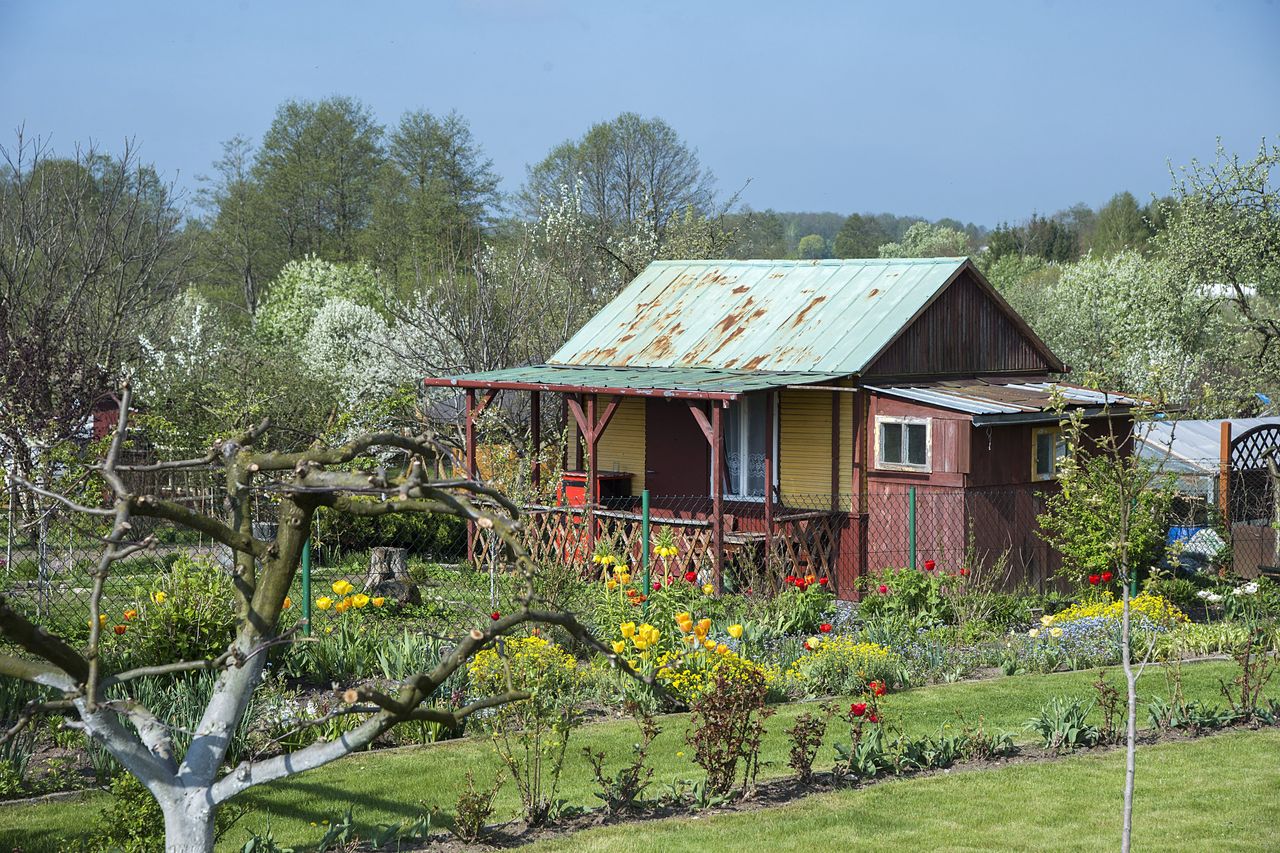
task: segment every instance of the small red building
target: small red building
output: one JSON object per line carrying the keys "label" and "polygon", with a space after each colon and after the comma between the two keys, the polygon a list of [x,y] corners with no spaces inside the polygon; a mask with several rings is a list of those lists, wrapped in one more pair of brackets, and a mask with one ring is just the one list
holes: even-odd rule
{"label": "small red building", "polygon": [[530,392],[536,444],[543,393],[559,394],[571,416],[566,477],[595,499],[579,510],[548,506],[531,510],[532,547],[565,548],[564,525],[585,524],[585,548],[570,551],[578,558],[602,535],[631,550],[638,549],[636,498],[648,489],[656,521],[678,534],[680,568],[697,568],[716,583],[744,584],[754,577],[805,571],[827,576],[842,597],[855,597],[858,577],[868,569],[934,561],[943,568],[1008,552],[1017,579],[1042,585],[1056,558],[1037,536],[1035,519],[1064,449],[1056,406],[1080,409],[1095,429],[1129,429],[1129,398],[1054,381],[1066,368],[966,258],[819,261],[670,261],[653,263],[544,364],[425,381],[429,385],[466,389],[469,471],[476,472],[474,415],[502,391]]}

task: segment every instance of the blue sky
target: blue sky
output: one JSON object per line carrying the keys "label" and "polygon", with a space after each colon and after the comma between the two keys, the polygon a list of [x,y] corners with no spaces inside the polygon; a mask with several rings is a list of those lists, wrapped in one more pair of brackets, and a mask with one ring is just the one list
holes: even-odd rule
{"label": "blue sky", "polygon": [[237,133],[260,139],[281,100],[347,94],[367,102],[385,125],[409,108],[462,112],[512,192],[551,146],[625,110],[661,116],[698,150],[726,193],[750,182],[742,198],[756,209],[878,211],[956,217],[989,225],[1082,202],[1097,205],[1122,188],[1144,197],[1169,189],[1167,163],[1212,156],[1215,136],[1244,154],[1280,131],[1280,2],[847,2],[574,2],[551,0],[395,3],[359,2],[0,2],[0,117],[8,146],[15,126],[50,137],[59,150],[90,138],[110,148],[133,136],[147,159],[188,188],[219,154],[221,141]]}

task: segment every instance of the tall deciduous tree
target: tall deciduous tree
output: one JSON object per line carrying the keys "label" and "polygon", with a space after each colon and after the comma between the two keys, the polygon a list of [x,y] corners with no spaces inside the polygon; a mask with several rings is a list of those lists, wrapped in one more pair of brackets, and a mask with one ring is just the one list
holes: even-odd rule
{"label": "tall deciduous tree", "polygon": [[583,211],[608,233],[645,218],[662,234],[672,216],[689,208],[710,214],[714,199],[714,176],[702,164],[695,149],[689,147],[669,124],[659,118],[646,119],[629,111],[610,121],[593,125],[579,140],[567,140],[554,148],[539,164],[530,167],[521,202],[527,214],[537,216],[544,204],[559,198],[564,189],[581,185]]}
{"label": "tall deciduous tree", "polygon": [[290,101],[280,106],[257,154],[253,175],[259,182],[274,219],[269,238],[283,246],[289,259],[312,253],[335,260],[353,260],[357,257],[359,236],[370,220],[377,177],[384,160],[381,144],[383,130],[366,106],[351,97],[333,97],[319,101]]}
{"label": "tall deciduous tree", "polygon": [[206,213],[197,236],[198,254],[204,275],[203,289],[215,292],[221,285],[237,293],[236,303],[251,315],[256,312],[266,284],[277,272],[285,257],[283,247],[271,239],[273,215],[262,186],[252,174],[254,155],[253,144],[244,136],[236,136],[223,144],[223,156],[215,162],[213,175],[200,178],[204,185],[199,194],[199,200]]}
{"label": "tall deciduous tree", "polygon": [[943,225],[932,225],[926,222],[917,222],[908,229],[901,242],[889,243],[879,247],[879,256],[883,258],[905,257],[910,258],[943,257],[957,257],[965,255],[969,252],[969,238],[966,233]]}
{"label": "tall deciduous tree", "polygon": [[4,166],[0,174],[0,446],[0,456],[11,455],[21,468],[31,465],[39,447],[71,437],[81,431],[95,404],[109,394],[124,364],[138,353],[138,333],[146,328],[155,309],[172,295],[185,274],[187,252],[179,232],[181,213],[169,188],[150,166],[140,163],[130,143],[115,157],[89,147],[66,158],[52,157],[45,144],[19,133],[14,148],[0,148]]}
{"label": "tall deciduous tree", "polygon": [[499,179],[465,119],[455,111],[441,118],[424,111],[406,112],[387,138],[387,160],[378,187],[369,242],[380,265],[400,278],[411,279],[413,272],[433,265],[438,258],[474,249],[500,202]]}
{"label": "tall deciduous tree", "polygon": [[1092,236],[1091,247],[1093,253],[1108,256],[1126,249],[1143,250],[1152,233],[1144,217],[1143,211],[1132,194],[1126,191],[1115,195],[1098,211]]}
{"label": "tall deciduous tree", "polygon": [[1227,152],[1219,143],[1215,159],[1209,163],[1194,161],[1175,176],[1174,197],[1163,209],[1166,226],[1157,239],[1157,248],[1170,264],[1175,275],[1195,284],[1211,297],[1228,301],[1238,319],[1238,328],[1251,339],[1252,359],[1258,378],[1274,390],[1280,366],[1280,187],[1275,174],[1280,168],[1280,146],[1263,140],[1255,156],[1247,161]]}
{"label": "tall deciduous tree", "polygon": [[879,247],[892,241],[892,237],[876,218],[854,213],[845,220],[835,238],[833,248],[833,256],[839,258],[879,258]]}

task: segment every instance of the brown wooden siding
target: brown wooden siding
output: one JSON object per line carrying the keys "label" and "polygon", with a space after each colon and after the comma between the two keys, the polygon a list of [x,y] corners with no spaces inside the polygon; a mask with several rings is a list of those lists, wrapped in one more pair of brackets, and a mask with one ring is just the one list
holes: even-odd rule
{"label": "brown wooden siding", "polygon": [[1040,374],[1050,372],[1051,366],[1022,332],[966,271],[882,354],[870,366],[864,375],[868,377],[901,376],[942,376],[1008,373]]}

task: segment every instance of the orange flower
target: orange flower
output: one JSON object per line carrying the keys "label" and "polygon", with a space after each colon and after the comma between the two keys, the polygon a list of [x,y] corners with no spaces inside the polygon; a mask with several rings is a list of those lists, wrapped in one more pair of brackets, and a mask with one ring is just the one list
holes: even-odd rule
{"label": "orange flower", "polygon": [[[282,608],[283,610],[287,610],[291,609],[293,605],[290,597],[286,596],[283,601]],[[126,612],[126,618],[128,615]]]}
{"label": "orange flower", "polygon": [[130,621],[138,616],[138,611],[135,609],[128,609],[123,612],[123,616],[126,621]]}
{"label": "orange flower", "polygon": [[121,625],[115,625],[113,629],[115,634],[122,635],[126,633],[127,629],[125,625],[119,624]]}

